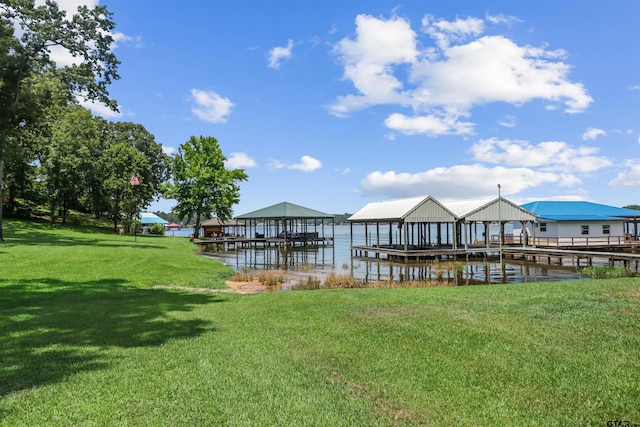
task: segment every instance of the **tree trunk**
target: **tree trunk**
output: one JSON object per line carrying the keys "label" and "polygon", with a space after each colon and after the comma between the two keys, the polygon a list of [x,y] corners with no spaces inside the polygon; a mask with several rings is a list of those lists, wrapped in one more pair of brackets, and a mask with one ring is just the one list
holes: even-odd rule
{"label": "tree trunk", "polygon": [[50,225],[54,225],[55,221],[55,215],[56,207],[54,202],[52,201],[51,205],[50,206]]}
{"label": "tree trunk", "polygon": [[196,239],[199,237],[199,233],[201,218],[200,212],[198,212],[196,216],[196,220],[194,226],[194,239]]}
{"label": "tree trunk", "polygon": [[62,211],[62,224],[66,224],[67,208],[67,201],[66,198],[63,202]]}
{"label": "tree trunk", "polygon": [[3,235],[3,224],[2,226],[3,220],[3,200],[2,196],[3,192],[3,168],[2,145],[2,141],[0,141],[0,242],[4,242]]}

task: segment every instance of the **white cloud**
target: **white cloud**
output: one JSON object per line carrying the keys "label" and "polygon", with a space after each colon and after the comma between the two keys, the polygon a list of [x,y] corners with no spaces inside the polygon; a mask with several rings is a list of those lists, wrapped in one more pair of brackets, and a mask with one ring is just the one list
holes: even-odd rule
{"label": "white cloud", "polygon": [[494,138],[489,138],[475,143],[470,150],[473,154],[475,160],[487,163],[509,166],[535,168],[545,171],[559,172],[567,174],[574,173],[589,173],[612,165],[611,161],[604,157],[595,156],[601,150],[596,147],[571,147],[566,142],[550,141],[533,145],[526,141],[518,140],[501,140]]}
{"label": "white cloud", "polygon": [[[593,101],[582,84],[571,82],[569,78],[571,67],[564,62],[567,53],[561,49],[551,50],[544,47],[521,46],[501,35],[481,35],[485,29],[484,21],[477,18],[458,19],[454,21],[438,20],[428,14],[423,21],[423,31],[434,40],[435,47],[429,47],[427,41],[420,40],[408,21],[394,16],[388,20],[360,14],[356,19],[356,37],[343,39],[333,47],[344,68],[343,78],[352,82],[357,92],[337,97],[328,108],[331,114],[344,117],[357,110],[377,105],[394,105],[400,108],[411,107],[413,115],[393,112],[384,123],[403,133],[436,135],[456,133],[470,133],[474,123],[457,121],[462,117],[468,117],[475,106],[503,101],[517,106],[536,99],[546,100],[552,109],[564,104],[564,112],[575,113],[584,111]],[[492,22],[504,22],[507,18],[493,17]]]}
{"label": "white cloud", "polygon": [[278,160],[274,159],[269,162],[268,168],[271,170],[277,170],[282,169],[286,167],[286,164]]}
{"label": "white cloud", "polygon": [[528,168],[508,168],[500,166],[490,168],[477,164],[472,165],[459,165],[448,168],[440,167],[417,173],[397,173],[393,171],[382,172],[378,171],[368,174],[361,183],[364,190],[370,194],[388,197],[404,197],[427,194],[442,198],[461,199],[483,197],[497,194],[497,184],[501,182],[503,195],[515,194],[524,190],[544,184],[553,183],[560,186],[571,186],[580,182],[575,177],[547,172],[541,172]]}
{"label": "white cloud", "polygon": [[422,21],[423,31],[431,36],[436,42],[440,49],[447,49],[451,43],[457,41],[461,41],[470,36],[478,36],[484,32],[484,21],[478,18],[456,19],[456,21],[436,20],[434,16],[426,14]]}
{"label": "white cloud", "polygon": [[93,101],[87,100],[80,96],[77,96],[76,98],[79,104],[85,108],[89,110],[95,115],[100,116],[106,119],[118,118],[123,116],[121,106],[118,107],[119,111],[114,111],[105,105],[101,103]]}
{"label": "white cloud", "polygon": [[584,140],[594,140],[598,138],[600,136],[605,136],[607,135],[605,131],[601,129],[590,127],[583,133],[582,138]]}
{"label": "white cloud", "polygon": [[165,154],[170,155],[171,155],[177,152],[176,148],[175,148],[171,146],[167,146],[163,145],[162,148],[162,150]]}
{"label": "white cloud", "polygon": [[305,172],[309,172],[314,171],[322,167],[322,163],[318,160],[310,156],[302,156],[299,163],[288,166],[289,169],[299,170]]}
{"label": "white cloud", "polygon": [[517,120],[515,116],[509,115],[507,115],[498,120],[498,124],[501,126],[511,128],[515,127],[517,123]]}
{"label": "white cloud", "polygon": [[614,188],[621,187],[636,187],[640,186],[640,159],[630,159],[625,162],[626,170],[619,173],[616,178],[609,182],[609,186]]}
{"label": "white cloud", "polygon": [[114,42],[112,46],[113,49],[117,48],[121,43],[126,44],[131,44],[135,47],[138,48],[142,47],[142,38],[139,36],[130,36],[118,31],[114,31],[112,35]]}
{"label": "white cloud", "polygon": [[486,14],[485,18],[488,23],[495,24],[504,24],[510,26],[514,24],[522,21],[518,18],[514,16],[505,15],[501,14],[495,15]]}
{"label": "white cloud", "polygon": [[290,59],[292,56],[292,50],[294,45],[293,40],[289,39],[286,47],[276,47],[270,50],[269,55],[269,62],[268,67],[275,69],[279,69],[281,61],[285,59]]}
{"label": "white cloud", "polygon": [[254,167],[258,164],[250,157],[246,153],[238,152],[232,152],[229,159],[225,163],[225,167],[229,169],[247,168]]}
{"label": "white cloud", "polygon": [[471,134],[473,130],[473,123],[457,121],[457,117],[448,116],[442,117],[437,117],[433,115],[408,117],[399,113],[393,113],[383,122],[387,127],[405,134],[410,135],[424,134],[434,136],[440,135],[463,134]]}
{"label": "white cloud", "polygon": [[212,91],[207,91],[196,89],[192,89],[191,92],[192,98],[196,105],[192,107],[192,112],[200,119],[212,123],[226,123],[231,110],[235,105],[228,98],[224,98]]}
{"label": "white cloud", "polygon": [[[517,194],[525,190],[545,185],[552,185],[557,188],[568,188],[577,186],[582,183],[581,176],[613,165],[609,159],[597,155],[600,149],[596,147],[574,147],[564,142],[552,141],[535,144],[520,140],[500,140],[495,137],[478,141],[469,149],[476,163],[467,165],[456,165],[449,167],[439,167],[419,172],[376,171],[369,174],[362,180],[361,184],[364,191],[370,194],[392,198],[428,194],[438,198],[463,199],[495,195],[497,183],[501,183],[503,195]],[[634,182],[632,178],[640,179],[640,159],[637,169],[630,164],[628,172],[620,176],[618,180],[610,185],[616,184]]]}
{"label": "white cloud", "polygon": [[355,110],[378,104],[409,104],[410,98],[401,93],[403,85],[400,80],[393,75],[392,65],[397,64],[411,63],[416,59],[418,52],[416,45],[416,34],[411,28],[408,22],[400,18],[395,18],[385,21],[366,15],[358,15],[356,19],[356,41],[346,38],[340,41],[334,48],[334,52],[340,57],[344,67],[343,79],[352,81],[360,95],[347,95],[339,98],[329,108],[331,113],[338,116],[344,116]]}

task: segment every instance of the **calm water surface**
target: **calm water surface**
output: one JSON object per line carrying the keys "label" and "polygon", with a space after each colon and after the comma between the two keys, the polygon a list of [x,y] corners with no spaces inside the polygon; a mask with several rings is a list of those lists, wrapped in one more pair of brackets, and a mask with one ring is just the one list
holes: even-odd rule
{"label": "calm water surface", "polygon": [[[286,251],[274,248],[242,249],[206,254],[231,266],[237,271],[286,270],[286,277],[293,282],[305,280],[309,275],[321,279],[332,273],[339,275],[350,275],[357,279],[369,282],[393,280],[399,282],[418,281],[434,281],[452,285],[468,285],[502,283],[521,283],[541,281],[556,281],[582,279],[576,267],[570,265],[531,263],[504,259],[502,265],[496,257],[467,262],[463,260],[408,262],[396,262],[369,258],[365,259],[352,257],[350,251],[350,226],[335,226],[334,243],[332,247],[307,248],[297,247]],[[354,244],[364,243],[364,227],[354,227]],[[185,229],[175,232],[176,236],[190,236],[192,229]],[[331,226],[325,226],[325,236],[331,236]]]}

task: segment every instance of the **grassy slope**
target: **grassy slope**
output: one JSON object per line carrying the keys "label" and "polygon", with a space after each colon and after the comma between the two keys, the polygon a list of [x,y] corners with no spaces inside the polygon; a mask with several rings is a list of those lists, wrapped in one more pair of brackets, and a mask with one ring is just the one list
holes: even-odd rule
{"label": "grassy slope", "polygon": [[291,292],[255,295],[205,294],[149,289],[154,284],[220,287],[228,269],[194,255],[186,239],[120,236],[83,229],[57,229],[13,221],[8,228],[8,242],[0,246],[0,424],[9,425],[396,425],[603,425],[615,418],[640,423],[640,383],[640,280],[632,279],[445,288]]}

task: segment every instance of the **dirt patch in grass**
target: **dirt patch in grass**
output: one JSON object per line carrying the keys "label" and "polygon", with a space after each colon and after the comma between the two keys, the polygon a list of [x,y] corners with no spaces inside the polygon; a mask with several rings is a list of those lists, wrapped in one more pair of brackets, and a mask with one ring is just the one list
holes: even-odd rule
{"label": "dirt patch in grass", "polygon": [[269,288],[257,281],[246,282],[226,281],[225,282],[230,289],[215,289],[191,287],[158,285],[153,287],[155,289],[173,289],[193,292],[210,293],[227,293],[250,294],[265,292],[269,291]]}
{"label": "dirt patch in grass", "polygon": [[256,280],[250,282],[246,282],[226,281],[227,286],[234,292],[243,294],[247,294],[265,292],[269,290],[267,286],[263,284]]}

